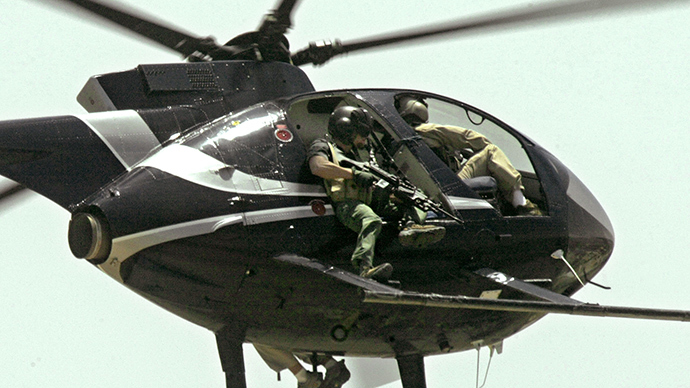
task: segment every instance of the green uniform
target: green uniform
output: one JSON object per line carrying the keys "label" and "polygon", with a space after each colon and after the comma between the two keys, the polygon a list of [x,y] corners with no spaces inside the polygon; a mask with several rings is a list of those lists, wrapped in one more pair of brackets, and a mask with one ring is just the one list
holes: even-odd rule
{"label": "green uniform", "polygon": [[[372,268],[373,264],[375,243],[382,227],[382,220],[379,215],[401,219],[406,213],[388,200],[388,194],[384,192],[372,192],[372,188],[363,188],[356,185],[353,180],[323,179],[337,219],[347,227],[358,234],[356,245],[350,261],[357,270],[363,267]],[[323,156],[333,163],[338,164],[338,156],[347,158],[362,162],[369,162],[369,154],[363,150],[354,149],[346,154],[336,146],[328,143],[325,139],[318,139],[311,144],[308,154],[308,160],[317,155]],[[423,219],[423,212],[415,211],[414,218]],[[333,157],[331,150],[335,151],[336,157]]]}

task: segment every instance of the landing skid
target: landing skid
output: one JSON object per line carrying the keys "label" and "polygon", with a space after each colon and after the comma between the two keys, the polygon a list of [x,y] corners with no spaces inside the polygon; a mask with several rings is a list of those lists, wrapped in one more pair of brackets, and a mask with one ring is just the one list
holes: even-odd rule
{"label": "landing skid", "polygon": [[244,359],[242,346],[244,341],[245,334],[245,330],[235,325],[230,324],[215,333],[222,367],[226,377],[226,388],[247,388],[246,381]]}
{"label": "landing skid", "polygon": [[396,358],[403,388],[426,388],[426,383],[424,361],[423,356],[418,354],[412,354],[396,357]]}

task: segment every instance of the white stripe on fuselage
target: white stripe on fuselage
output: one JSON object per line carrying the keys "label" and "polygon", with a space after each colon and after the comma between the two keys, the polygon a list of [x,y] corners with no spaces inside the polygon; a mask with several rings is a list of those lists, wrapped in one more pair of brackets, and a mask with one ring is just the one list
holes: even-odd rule
{"label": "white stripe on fuselage", "polygon": [[[106,143],[128,169],[135,167],[151,167],[204,187],[236,194],[320,197],[327,197],[324,187],[316,184],[305,184],[260,178],[243,172],[216,159],[196,149],[179,144],[168,145],[146,159],[137,164],[135,160],[146,155],[156,146],[150,139],[134,153],[128,153],[122,148],[127,146],[127,141],[121,136],[113,136],[116,125],[105,131],[103,123],[113,119],[112,113],[104,113],[102,120],[95,120],[89,115],[89,126],[104,139],[110,139]],[[295,206],[225,215],[176,224],[140,232],[114,239],[111,253],[107,261],[98,267],[121,283],[120,264],[136,253],[149,247],[170,241],[212,233],[225,226],[237,224],[252,225],[312,217],[317,217],[310,206]],[[484,200],[454,197],[449,197],[452,206],[460,210],[492,208],[490,204]],[[333,208],[326,204],[326,215],[333,215]],[[141,126],[138,131],[130,132],[141,134]]]}
{"label": "white stripe on fuselage", "polygon": [[86,115],[75,116],[86,124],[106,145],[127,170],[143,159],[154,149],[160,145],[160,143],[152,131],[138,113],[132,110],[94,113]]}
{"label": "white stripe on fuselage", "polygon": [[[313,217],[319,217],[310,206],[296,206],[292,207],[270,209],[232,214],[191,221],[148,230],[113,239],[111,252],[107,261],[99,266],[104,272],[118,281],[123,282],[120,273],[120,267],[123,262],[136,253],[152,246],[175,240],[212,233],[226,226],[241,224],[245,226]],[[450,197],[453,204],[457,209],[474,209],[485,208],[486,201],[466,198]],[[326,215],[331,217],[334,213],[331,205],[326,205]]]}
{"label": "white stripe on fuselage", "polygon": [[240,194],[296,196],[327,197],[326,192],[322,185],[312,184],[304,184],[261,178],[243,172],[193,148],[178,144],[171,144],[142,162],[136,167],[152,167],[190,182],[212,189]]}
{"label": "white stripe on fuselage", "polygon": [[[120,265],[127,259],[136,253],[149,247],[170,241],[212,233],[224,227],[237,224],[250,225],[312,217],[317,217],[310,206],[297,206],[287,208],[271,209],[226,215],[191,221],[144,231],[113,239],[111,252],[106,262],[98,266],[107,274],[120,282],[123,282],[120,273]],[[334,215],[331,205],[326,205],[326,215]]]}

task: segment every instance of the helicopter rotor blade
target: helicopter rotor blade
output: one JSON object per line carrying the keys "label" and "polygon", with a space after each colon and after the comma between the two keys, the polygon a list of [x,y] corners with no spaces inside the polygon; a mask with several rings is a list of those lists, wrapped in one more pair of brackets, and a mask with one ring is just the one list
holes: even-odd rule
{"label": "helicopter rotor blade", "polygon": [[208,54],[213,51],[231,51],[232,55],[232,48],[230,48],[218,45],[212,37],[197,37],[153,21],[149,18],[143,16],[137,15],[135,11],[131,9],[127,9],[121,6],[116,7],[92,0],[49,0],[69,3],[94,14],[102,17],[127,29],[173,50],[181,54],[186,58],[194,55],[201,57]]}
{"label": "helicopter rotor blade", "polygon": [[5,205],[12,202],[16,199],[29,192],[26,187],[13,181],[5,179],[0,180],[0,206]]}
{"label": "helicopter rotor blade", "polygon": [[323,64],[332,57],[351,52],[419,40],[446,34],[456,34],[472,32],[483,29],[515,26],[524,23],[546,22],[564,18],[591,15],[607,10],[623,10],[688,0],[585,0],[560,2],[531,6],[526,9],[517,9],[489,14],[477,17],[448,22],[432,28],[420,28],[400,31],[388,34],[365,38],[347,43],[341,43],[340,41],[312,43],[306,48],[292,55],[292,63],[298,66],[310,63],[317,65]]}
{"label": "helicopter rotor blade", "polygon": [[262,61],[273,61],[290,62],[291,55],[289,49],[289,43],[284,34],[292,27],[291,16],[299,0],[281,0],[275,9],[265,15],[262,22],[256,31],[242,34],[232,39],[226,43],[224,47],[232,47],[234,52],[229,55],[226,53],[211,52],[210,55],[215,59],[250,59]]}
{"label": "helicopter rotor blade", "polygon": [[291,16],[299,1],[300,0],[281,0],[278,5],[271,13],[267,14],[258,29],[262,34],[271,35],[284,35],[292,26]]}

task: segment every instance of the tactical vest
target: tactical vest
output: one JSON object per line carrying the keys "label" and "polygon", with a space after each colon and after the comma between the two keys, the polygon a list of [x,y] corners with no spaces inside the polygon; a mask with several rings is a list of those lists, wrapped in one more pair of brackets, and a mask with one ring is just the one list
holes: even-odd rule
{"label": "tactical vest", "polygon": [[[372,195],[372,188],[362,188],[356,185],[353,179],[336,178],[334,179],[324,179],[325,187],[328,195],[333,202],[338,202],[346,200],[358,200],[367,204],[371,203]],[[331,143],[329,142],[329,149],[333,164],[340,166],[338,159],[338,153]]]}

